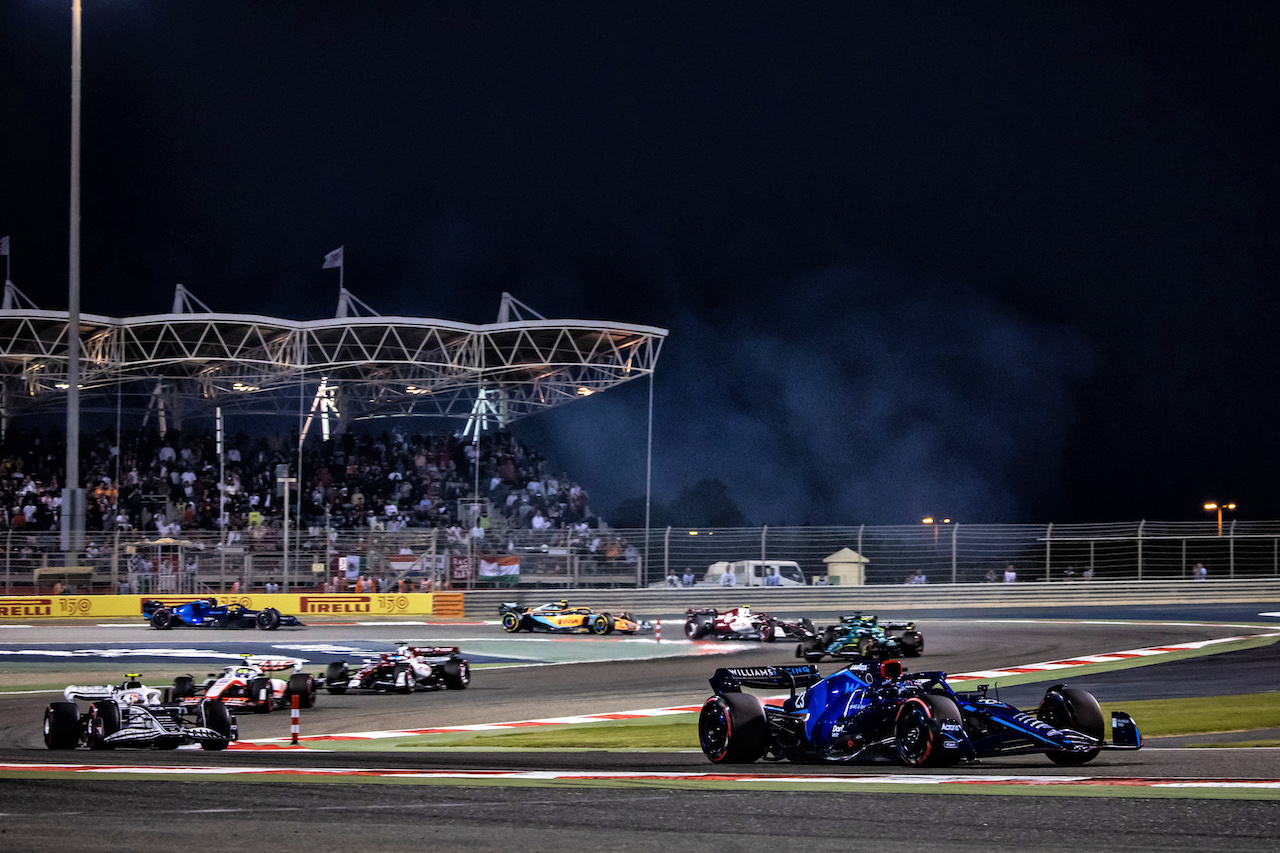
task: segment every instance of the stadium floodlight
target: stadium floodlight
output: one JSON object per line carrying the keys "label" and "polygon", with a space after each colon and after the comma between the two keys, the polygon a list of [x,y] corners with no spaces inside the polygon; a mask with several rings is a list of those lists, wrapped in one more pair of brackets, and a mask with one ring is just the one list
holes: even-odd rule
{"label": "stadium floodlight", "polygon": [[1205,510],[1211,512],[1217,511],[1217,536],[1222,537],[1222,517],[1224,509],[1233,511],[1237,508],[1235,503],[1220,504],[1213,502],[1209,502],[1204,505]]}

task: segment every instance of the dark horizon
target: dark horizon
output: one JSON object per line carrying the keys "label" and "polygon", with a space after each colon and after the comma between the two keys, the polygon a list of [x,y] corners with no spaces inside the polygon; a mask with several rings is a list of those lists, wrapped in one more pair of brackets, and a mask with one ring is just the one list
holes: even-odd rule
{"label": "dark horizon", "polygon": [[[301,7],[196,0],[176,5],[89,2],[84,11],[83,312],[122,316],[167,312],[179,281],[214,311],[312,319],[334,314],[339,275],[320,266],[326,252],[345,246],[345,285],[380,313],[489,323],[505,290],[550,318],[605,319],[670,328],[655,380],[654,493],[664,501],[706,476],[721,480],[751,523],[910,524],[930,514],[981,523],[1207,519],[1205,501],[1235,501],[1240,519],[1280,519],[1279,464],[1270,434],[1279,404],[1265,365],[1276,356],[1277,172],[1277,5],[967,3],[964,7],[691,3],[514,5],[314,3]],[[16,0],[0,9],[0,112],[11,120],[0,144],[0,236],[11,236],[12,281],[42,308],[66,310],[70,7]],[[602,512],[643,492],[647,385],[637,382],[516,425],[515,431],[588,487]]]}

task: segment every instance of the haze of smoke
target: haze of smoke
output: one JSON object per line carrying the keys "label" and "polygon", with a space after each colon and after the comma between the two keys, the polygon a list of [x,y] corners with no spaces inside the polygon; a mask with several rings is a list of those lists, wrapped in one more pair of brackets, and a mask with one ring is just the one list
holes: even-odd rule
{"label": "haze of smoke", "polygon": [[[974,522],[1023,522],[1055,483],[1065,438],[1072,422],[1071,382],[1089,371],[1089,349],[1075,332],[1032,324],[994,303],[957,286],[922,285],[903,271],[844,267],[798,277],[774,291],[777,295],[708,321],[685,312],[676,318],[659,364],[655,392],[654,495],[662,501],[703,477],[719,477],[752,523],[799,524],[915,523],[925,515],[944,515]],[[551,457],[593,488],[594,505],[603,509],[644,491],[646,388],[636,383],[531,422]]]}

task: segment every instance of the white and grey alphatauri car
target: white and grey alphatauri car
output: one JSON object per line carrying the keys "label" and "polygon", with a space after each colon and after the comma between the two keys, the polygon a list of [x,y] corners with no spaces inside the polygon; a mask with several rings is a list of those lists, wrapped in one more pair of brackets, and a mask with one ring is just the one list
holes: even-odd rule
{"label": "white and grey alphatauri car", "polygon": [[[173,749],[186,744],[199,744],[204,750],[222,750],[237,739],[237,723],[223,702],[208,699],[192,709],[166,701],[168,691],[144,686],[136,674],[128,674],[121,685],[71,685],[64,690],[64,701],[49,703],[44,716],[44,739],[48,749],[73,749],[81,746],[99,750],[119,747]],[[79,701],[88,703],[88,711],[81,712]],[[194,721],[187,721],[188,714],[194,715]]]}

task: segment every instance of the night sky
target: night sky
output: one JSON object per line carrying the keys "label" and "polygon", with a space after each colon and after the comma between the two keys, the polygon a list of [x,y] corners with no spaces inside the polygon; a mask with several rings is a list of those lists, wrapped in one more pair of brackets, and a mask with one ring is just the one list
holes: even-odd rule
{"label": "night sky", "polygon": [[[971,522],[1206,520],[1205,500],[1237,501],[1240,519],[1280,519],[1277,342],[1280,3],[1091,3],[315,2],[84,0],[82,311],[120,316],[167,312],[179,281],[214,310],[311,319],[334,315],[338,271],[320,269],[324,253],[345,245],[347,287],[381,313],[491,323],[504,290],[551,318],[606,319],[670,328],[655,382],[654,492],[663,502],[702,477],[720,478],[751,524],[910,524],[929,514]],[[11,235],[13,282],[43,308],[66,309],[71,0],[7,0],[0,8],[0,236]],[[643,492],[648,384],[639,382],[518,424],[515,430],[587,487],[599,512]]]}

